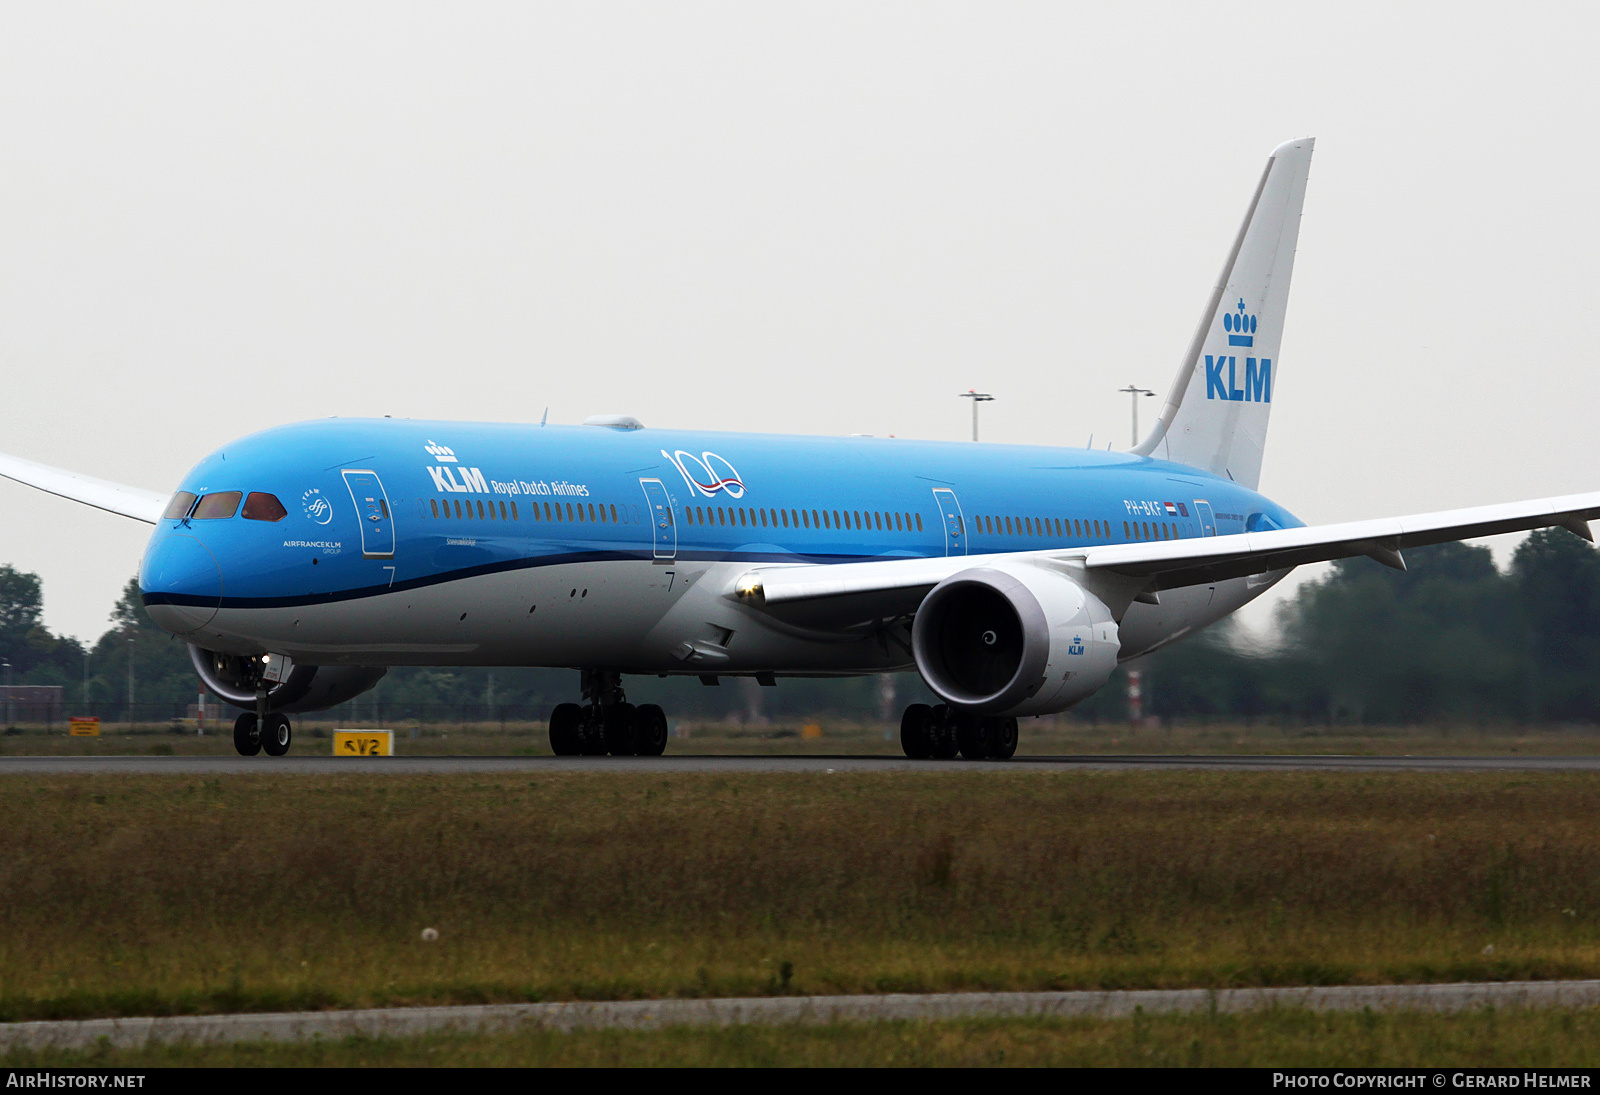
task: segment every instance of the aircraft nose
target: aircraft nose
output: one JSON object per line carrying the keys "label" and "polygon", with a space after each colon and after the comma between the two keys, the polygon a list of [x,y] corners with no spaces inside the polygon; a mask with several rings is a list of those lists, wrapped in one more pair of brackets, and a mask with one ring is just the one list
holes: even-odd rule
{"label": "aircraft nose", "polygon": [[222,595],[222,580],[220,568],[214,555],[196,536],[183,533],[171,533],[153,541],[147,551],[141,567],[140,586],[146,610],[159,626],[173,633],[191,632],[209,623],[219,608]]}

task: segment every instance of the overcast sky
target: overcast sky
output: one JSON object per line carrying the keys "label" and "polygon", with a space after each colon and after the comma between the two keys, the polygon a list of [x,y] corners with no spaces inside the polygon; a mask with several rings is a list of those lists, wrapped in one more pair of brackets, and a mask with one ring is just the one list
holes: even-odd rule
{"label": "overcast sky", "polygon": [[[1129,443],[1128,383],[1166,391],[1270,149],[1290,137],[1317,137],[1261,488],[1311,524],[1556,494],[1600,487],[1594,348],[1597,263],[1595,12],[1593,5],[1058,3],[79,4],[54,1],[0,4],[0,450],[152,489],[171,490],[190,465],[232,438],[283,422],[331,415],[577,421],[594,412],[628,412],[655,426],[962,439],[970,428],[964,389],[994,392],[982,414],[986,440],[1067,445]],[[49,627],[93,639],[140,557],[148,527],[4,482],[0,560],[42,575]]]}

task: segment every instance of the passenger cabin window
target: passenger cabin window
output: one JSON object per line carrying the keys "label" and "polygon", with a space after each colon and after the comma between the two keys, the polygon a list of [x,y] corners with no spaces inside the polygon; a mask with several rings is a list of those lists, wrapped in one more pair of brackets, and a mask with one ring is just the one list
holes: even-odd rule
{"label": "passenger cabin window", "polygon": [[210,494],[201,498],[193,513],[194,519],[225,519],[232,518],[238,509],[243,492],[234,491]]}
{"label": "passenger cabin window", "polygon": [[174,495],[163,515],[163,519],[176,520],[182,519],[188,516],[197,499],[194,493],[180,491]]}
{"label": "passenger cabin window", "polygon": [[245,519],[272,522],[280,520],[287,516],[287,510],[276,497],[270,494],[259,492],[252,492],[247,497],[244,504],[242,515]]}

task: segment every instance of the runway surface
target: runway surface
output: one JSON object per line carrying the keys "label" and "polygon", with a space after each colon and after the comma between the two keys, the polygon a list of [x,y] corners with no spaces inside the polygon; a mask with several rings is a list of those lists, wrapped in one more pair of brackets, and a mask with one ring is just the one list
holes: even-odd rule
{"label": "runway surface", "polygon": [[1203,756],[1151,755],[1018,756],[1003,762],[931,761],[892,756],[727,756],[670,754],[662,757],[403,756],[384,758],[345,758],[329,756],[250,757],[225,756],[201,757],[104,756],[84,757],[0,757],[0,776],[26,774],[320,774],[361,772],[378,775],[400,774],[611,772],[618,773],[850,773],[915,772],[929,774],[979,772],[1005,773],[1176,768],[1247,771],[1281,770],[1410,771],[1600,771],[1600,756],[1428,756],[1266,755]]}
{"label": "runway surface", "polygon": [[532,1026],[564,1032],[600,1028],[655,1029],[672,1026],[817,1025],[842,1022],[933,1021],[978,1017],[1127,1017],[1140,1008],[1146,1014],[1209,1011],[1236,1013],[1279,1007],[1318,1011],[1391,1010],[1458,1012],[1487,1007],[1593,1007],[1600,1003],[1600,981],[1575,981],[1224,989],[858,995],[550,1003],[32,1022],[0,1024],[0,1052],[16,1048],[82,1049],[104,1040],[116,1047],[137,1047],[153,1042],[212,1043],[352,1037],[406,1037],[440,1031],[501,1032]]}

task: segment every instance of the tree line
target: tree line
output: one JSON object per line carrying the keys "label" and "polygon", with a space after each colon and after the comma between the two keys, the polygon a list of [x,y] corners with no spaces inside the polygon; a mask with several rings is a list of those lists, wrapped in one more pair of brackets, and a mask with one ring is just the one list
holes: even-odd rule
{"label": "tree line", "polygon": [[[1408,571],[1398,572],[1364,558],[1337,561],[1323,578],[1307,583],[1280,607],[1279,641],[1268,649],[1252,649],[1229,622],[1122,667],[1099,693],[1075,708],[1070,717],[1099,721],[1127,720],[1126,671],[1136,667],[1143,675],[1145,714],[1165,720],[1267,720],[1286,723],[1589,722],[1600,720],[1600,552],[1564,529],[1533,532],[1518,546],[1506,571],[1497,569],[1487,548],[1454,543],[1406,552]],[[91,644],[51,633],[42,622],[42,587],[39,577],[0,564],[0,659],[11,665],[11,683],[61,685],[70,709],[102,711],[126,704],[131,660],[134,698],[139,707],[195,703],[199,688],[182,641],[157,628],[141,607],[136,579],[129,581],[111,614],[109,629]],[[893,678],[781,679],[777,688],[762,688],[750,679],[724,679],[719,687],[704,687],[694,678],[627,678],[630,700],[659,703],[681,717],[771,720],[825,716],[873,719],[930,696],[914,673]],[[399,667],[391,670],[373,693],[357,698],[353,712],[401,717],[540,717],[552,704],[577,699],[577,673],[564,670]]]}
{"label": "tree line", "polygon": [[[1266,651],[1252,651],[1227,624],[1130,664],[1144,670],[1147,712],[1163,719],[1261,719],[1291,723],[1413,724],[1429,722],[1594,722],[1600,719],[1600,551],[1562,528],[1533,532],[1516,548],[1507,571],[1498,570],[1487,547],[1450,543],[1405,552],[1407,571],[1398,572],[1363,557],[1339,561],[1320,579],[1306,584],[1280,607],[1278,644]],[[1101,717],[1125,716],[1126,700],[1112,684],[1092,701]]]}

